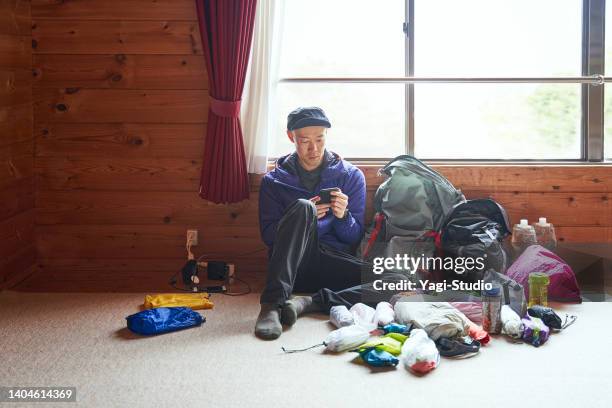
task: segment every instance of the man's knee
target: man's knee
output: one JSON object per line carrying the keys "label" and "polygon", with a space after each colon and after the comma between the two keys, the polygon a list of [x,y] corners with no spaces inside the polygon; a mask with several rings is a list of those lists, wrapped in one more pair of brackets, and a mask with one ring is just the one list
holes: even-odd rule
{"label": "man's knee", "polygon": [[298,214],[302,215],[303,214],[307,216],[316,216],[316,206],[312,201],[305,199],[300,198],[293,202],[287,209],[286,214]]}

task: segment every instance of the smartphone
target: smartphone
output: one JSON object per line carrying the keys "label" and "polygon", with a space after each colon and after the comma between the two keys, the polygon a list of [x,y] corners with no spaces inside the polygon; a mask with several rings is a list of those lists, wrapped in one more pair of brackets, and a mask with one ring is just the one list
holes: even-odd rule
{"label": "smartphone", "polygon": [[334,188],[329,188],[321,189],[317,195],[321,198],[320,199],[316,204],[327,204],[331,203],[331,197],[332,197],[330,193],[333,191],[340,191],[340,189],[336,187],[332,187]]}

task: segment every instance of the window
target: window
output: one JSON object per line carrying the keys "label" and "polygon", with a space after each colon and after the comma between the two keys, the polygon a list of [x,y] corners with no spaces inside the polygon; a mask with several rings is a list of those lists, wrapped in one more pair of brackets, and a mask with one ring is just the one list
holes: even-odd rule
{"label": "window", "polygon": [[[612,84],[606,83],[604,91],[605,100],[604,111],[604,157],[609,160],[612,160]],[[608,27],[611,27],[605,33],[605,71],[607,76],[612,76],[612,27],[610,25],[612,24],[612,7],[607,7],[605,13],[607,22],[609,22]]]}
{"label": "window", "polygon": [[[402,32],[402,25],[405,20],[405,0],[388,0],[374,3],[370,0],[292,0],[284,2],[283,32],[279,72],[281,77],[405,76],[404,36]],[[286,116],[294,108],[300,106],[320,106],[325,110],[333,125],[326,142],[329,148],[340,153],[344,157],[392,157],[404,151],[405,117],[405,86],[401,84],[374,84],[280,83],[278,88],[279,108],[277,131],[271,142],[271,156],[284,155],[291,147],[286,136]]]}
{"label": "window", "polygon": [[[285,154],[291,148],[285,135],[286,116],[294,107],[317,105],[325,109],[332,122],[327,144],[346,158],[387,158],[406,153],[425,159],[579,160],[587,158],[588,139],[591,127],[583,126],[593,102],[585,103],[585,88],[593,86],[577,83],[552,83],[547,81],[478,83],[415,83],[297,82],[291,78],[377,78],[405,76],[447,78],[536,78],[581,77],[592,55],[584,51],[583,36],[587,39],[597,13],[582,12],[589,3],[601,4],[604,0],[513,0],[387,0],[383,2],[360,0],[291,0],[285,2],[278,89],[278,131],[271,139],[271,156]],[[605,111],[612,124],[612,98],[606,97]],[[605,127],[606,141],[612,138],[611,124]],[[606,157],[611,157],[612,147],[606,146]]]}

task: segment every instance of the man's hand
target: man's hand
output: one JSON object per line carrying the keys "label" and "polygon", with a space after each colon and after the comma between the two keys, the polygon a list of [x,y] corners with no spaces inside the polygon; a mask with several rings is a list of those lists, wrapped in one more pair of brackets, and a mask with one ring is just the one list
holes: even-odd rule
{"label": "man's hand", "polygon": [[348,196],[342,193],[339,189],[338,191],[333,191],[330,193],[332,197],[331,200],[331,207],[333,212],[336,217],[340,219],[344,218],[345,214],[348,204]]}
{"label": "man's hand", "polygon": [[314,202],[317,210],[317,219],[320,219],[324,217],[327,213],[331,207],[332,204],[315,204],[321,199],[319,196],[315,196],[310,199],[310,201]]}

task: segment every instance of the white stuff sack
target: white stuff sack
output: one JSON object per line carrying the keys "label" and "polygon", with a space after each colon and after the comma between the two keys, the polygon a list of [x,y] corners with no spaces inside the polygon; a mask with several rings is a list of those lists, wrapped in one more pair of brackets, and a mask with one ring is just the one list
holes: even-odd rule
{"label": "white stuff sack", "polygon": [[364,327],[357,325],[353,325],[340,328],[333,331],[328,335],[323,343],[326,347],[326,349],[332,352],[340,352],[350,350],[355,348],[366,342],[369,339],[370,335],[369,331]]}
{"label": "white stuff sack", "polygon": [[376,327],[373,321],[375,312],[375,309],[362,303],[356,303],[349,309],[353,317],[355,324],[360,325],[370,330],[374,329]]}
{"label": "white stuff sack", "polygon": [[376,307],[375,312],[373,319],[374,324],[380,327],[387,325],[393,322],[395,318],[395,314],[394,310],[392,306],[389,302],[379,302]]}
{"label": "white stuff sack", "polygon": [[345,305],[341,305],[339,306],[335,306],[331,307],[330,312],[330,321],[335,327],[339,328],[355,324],[353,316],[349,311]]}
{"label": "white stuff sack", "polygon": [[430,339],[425,331],[421,329],[413,329],[410,333],[409,337],[402,346],[401,350],[400,359],[407,370],[420,374],[424,374],[432,370],[438,366],[440,361],[440,354],[434,342]]}
{"label": "white stuff sack", "polygon": [[524,329],[524,325],[521,319],[517,313],[508,305],[503,305],[501,309],[502,333],[516,339],[520,339],[522,337]]}

